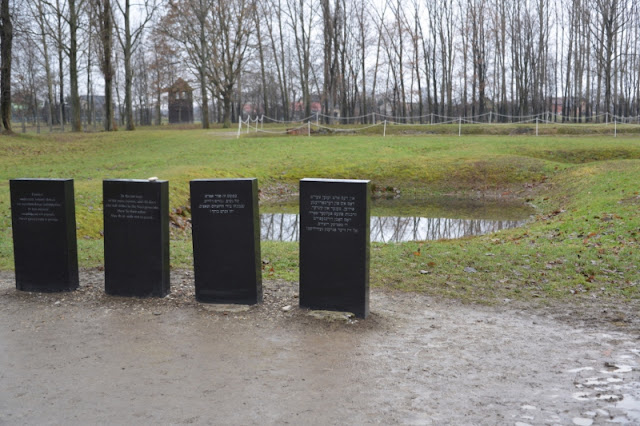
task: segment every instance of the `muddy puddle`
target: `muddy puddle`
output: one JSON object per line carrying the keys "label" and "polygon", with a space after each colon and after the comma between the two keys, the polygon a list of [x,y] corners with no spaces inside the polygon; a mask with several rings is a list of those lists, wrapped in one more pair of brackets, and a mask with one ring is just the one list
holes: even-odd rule
{"label": "muddy puddle", "polygon": [[[398,242],[453,239],[487,234],[524,225],[533,212],[533,208],[523,203],[498,200],[470,199],[451,197],[412,198],[407,197],[389,196],[372,199],[370,231],[371,242]],[[269,206],[266,213],[261,214],[261,239],[272,241],[298,241],[300,221],[297,211],[298,207],[294,199],[281,204]]]}

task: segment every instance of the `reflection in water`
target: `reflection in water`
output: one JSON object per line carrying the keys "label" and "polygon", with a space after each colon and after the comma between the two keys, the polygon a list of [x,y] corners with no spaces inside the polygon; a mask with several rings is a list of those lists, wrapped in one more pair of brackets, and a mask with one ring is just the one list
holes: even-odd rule
{"label": "reflection in water", "polygon": [[[511,220],[496,220],[432,218],[418,217],[371,217],[371,227],[370,238],[372,242],[395,242],[450,239],[486,234],[523,225],[525,221]],[[261,214],[261,239],[275,241],[299,241],[299,215],[291,214],[274,213],[274,214]]]}

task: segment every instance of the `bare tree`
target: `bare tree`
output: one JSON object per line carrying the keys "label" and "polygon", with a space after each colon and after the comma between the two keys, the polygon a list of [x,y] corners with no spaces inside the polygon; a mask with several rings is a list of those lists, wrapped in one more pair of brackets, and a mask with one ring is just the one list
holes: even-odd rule
{"label": "bare tree", "polygon": [[[472,115],[483,115],[485,111],[487,78],[486,31],[485,19],[486,11],[486,0],[467,0],[467,9],[470,17],[471,35],[471,45],[473,64],[473,74],[472,89],[474,102],[472,111]],[[477,111],[476,108],[476,89],[477,91]]]}
{"label": "bare tree", "polygon": [[617,70],[614,69],[614,65],[617,58],[616,46],[620,31],[625,26],[629,16],[625,14],[626,8],[621,4],[621,0],[592,0],[590,8],[594,16],[592,20],[593,24],[591,30],[594,41],[599,48],[597,58],[599,66],[599,72],[604,81],[604,108],[606,113],[613,114],[613,104],[612,99],[613,95],[612,80]]}
{"label": "bare tree", "polygon": [[78,89],[78,42],[77,37],[80,24],[80,11],[85,0],[67,0],[68,4],[68,14],[66,20],[69,27],[69,46],[68,48],[69,64],[70,94],[71,102],[72,124],[72,131],[79,132],[82,130],[80,104],[80,99]]}
{"label": "bare tree", "polygon": [[366,121],[369,113],[367,93],[367,49],[370,38],[369,34],[370,28],[370,16],[367,11],[369,4],[367,0],[354,0],[354,13],[357,24],[355,38],[358,45],[360,66],[362,75],[361,82],[361,107],[360,114],[364,116]]}
{"label": "bare tree", "polygon": [[113,106],[113,81],[114,77],[113,56],[113,33],[114,29],[111,0],[90,0],[93,16],[95,16],[97,22],[95,23],[98,33],[100,42],[97,46],[99,59],[100,69],[104,78],[104,131],[114,131],[113,121],[114,117]]}
{"label": "bare tree", "polygon": [[392,14],[393,20],[384,24],[385,34],[384,39],[391,71],[394,81],[393,89],[396,108],[394,114],[403,117],[407,117],[407,111],[404,69],[405,53],[406,16],[400,0],[386,0]]}
{"label": "bare tree", "polygon": [[[149,66],[149,69],[153,76],[151,82],[152,90],[155,96],[155,125],[161,125],[162,121],[162,114],[161,110],[162,100],[162,95],[171,84],[177,74],[175,70],[176,60],[178,53],[172,44],[170,39],[166,34],[164,26],[160,25],[154,29],[149,42],[152,53],[152,60]],[[203,110],[203,116],[205,116],[205,110]]]}
{"label": "bare tree", "polygon": [[31,13],[37,25],[37,36],[40,40],[40,43],[36,45],[40,51],[45,72],[47,89],[48,114],[47,121],[50,133],[52,131],[54,114],[55,112],[55,104],[53,86],[53,74],[51,68],[49,53],[48,33],[45,12],[45,3],[41,0],[35,0],[30,3]]}
{"label": "bare tree", "polygon": [[12,58],[13,28],[12,17],[9,0],[0,0],[0,61],[1,65],[0,76],[0,114],[5,133],[12,133],[11,120],[11,80]]}
{"label": "bare tree", "polygon": [[210,44],[211,52],[209,64],[207,70],[209,81],[215,88],[215,92],[222,102],[224,111],[223,126],[227,129],[231,124],[231,114],[235,88],[245,64],[247,50],[252,30],[251,25],[253,18],[253,9],[255,5],[253,0],[214,0],[212,6],[212,29]]}
{"label": "bare tree", "polygon": [[289,121],[290,100],[289,96],[290,80],[289,74],[286,71],[288,61],[287,56],[288,52],[286,39],[287,35],[285,28],[284,18],[282,4],[282,0],[272,0],[269,2],[258,2],[260,8],[259,13],[262,14],[268,32],[271,49],[272,57],[276,71],[280,94],[282,109],[282,118]]}
{"label": "bare tree", "polygon": [[[78,65],[78,32],[80,28],[82,16],[85,0],[67,0],[61,3],[60,0],[56,0],[55,3],[45,1],[49,8],[55,13],[56,19],[56,27],[54,28],[50,25],[50,34],[55,38],[58,51],[59,67],[61,121],[64,129],[65,114],[64,107],[64,82],[63,76],[69,74],[69,93],[71,105],[71,117],[72,131],[77,132],[82,130],[80,103],[80,99],[78,85],[79,74]],[[63,53],[69,58],[69,64],[68,73],[65,73]]]}
{"label": "bare tree", "polygon": [[187,54],[188,63],[193,67],[198,78],[202,103],[202,128],[209,128],[209,114],[208,107],[209,100],[207,88],[208,84],[207,67],[210,61],[210,55],[209,40],[216,37],[213,33],[213,18],[212,14],[214,7],[212,0],[182,0],[169,2],[169,10],[163,22],[164,34],[177,41]]}
{"label": "bare tree", "polygon": [[[133,77],[132,58],[135,51],[138,47],[146,25],[150,22],[157,7],[156,0],[144,0],[143,4],[138,7],[140,19],[132,30],[131,22],[132,18],[131,4],[131,0],[115,0],[115,8],[112,8],[117,37],[123,53],[124,70],[125,90],[125,114],[126,130],[135,130],[133,111],[133,104],[132,91]],[[116,19],[117,14],[120,19]]]}
{"label": "bare tree", "polygon": [[305,0],[287,0],[291,28],[295,39],[296,56],[298,68],[298,75],[304,109],[304,116],[308,118],[311,114],[311,100],[310,96],[311,78],[311,33],[312,25],[316,12],[313,1]]}

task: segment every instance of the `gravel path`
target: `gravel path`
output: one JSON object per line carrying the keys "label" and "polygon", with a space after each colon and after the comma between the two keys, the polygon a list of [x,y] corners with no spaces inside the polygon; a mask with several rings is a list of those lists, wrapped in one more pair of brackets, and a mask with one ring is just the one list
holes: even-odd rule
{"label": "gravel path", "polygon": [[462,305],[454,301],[437,300],[421,295],[372,290],[370,319],[362,320],[298,309],[296,283],[265,281],[265,304],[251,307],[204,305],[195,302],[192,271],[172,271],[172,295],[162,299],[127,299],[104,295],[103,272],[96,270],[81,271],[81,289],[72,293],[43,294],[16,292],[13,273],[0,271],[0,424],[321,424],[579,424],[640,424],[640,326],[638,304],[610,305],[585,301],[568,306],[546,306],[507,303],[491,307]]}

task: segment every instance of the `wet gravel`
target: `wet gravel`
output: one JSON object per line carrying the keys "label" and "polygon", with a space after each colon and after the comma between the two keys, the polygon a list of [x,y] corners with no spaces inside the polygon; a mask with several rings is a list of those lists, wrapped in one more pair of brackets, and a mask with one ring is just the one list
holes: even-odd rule
{"label": "wet gravel", "polygon": [[342,314],[314,312],[298,308],[298,283],[265,280],[263,304],[254,306],[208,305],[195,302],[192,270],[172,270],[172,294],[162,299],[123,298],[104,295],[104,271],[94,269],[81,271],[81,286],[76,292],[48,294],[17,292],[12,272],[0,272],[0,424],[272,424],[277,423],[352,424],[640,424],[640,332],[637,303],[582,299],[550,305],[507,301],[496,306],[471,306],[414,294],[371,290],[371,316],[365,321]]}

